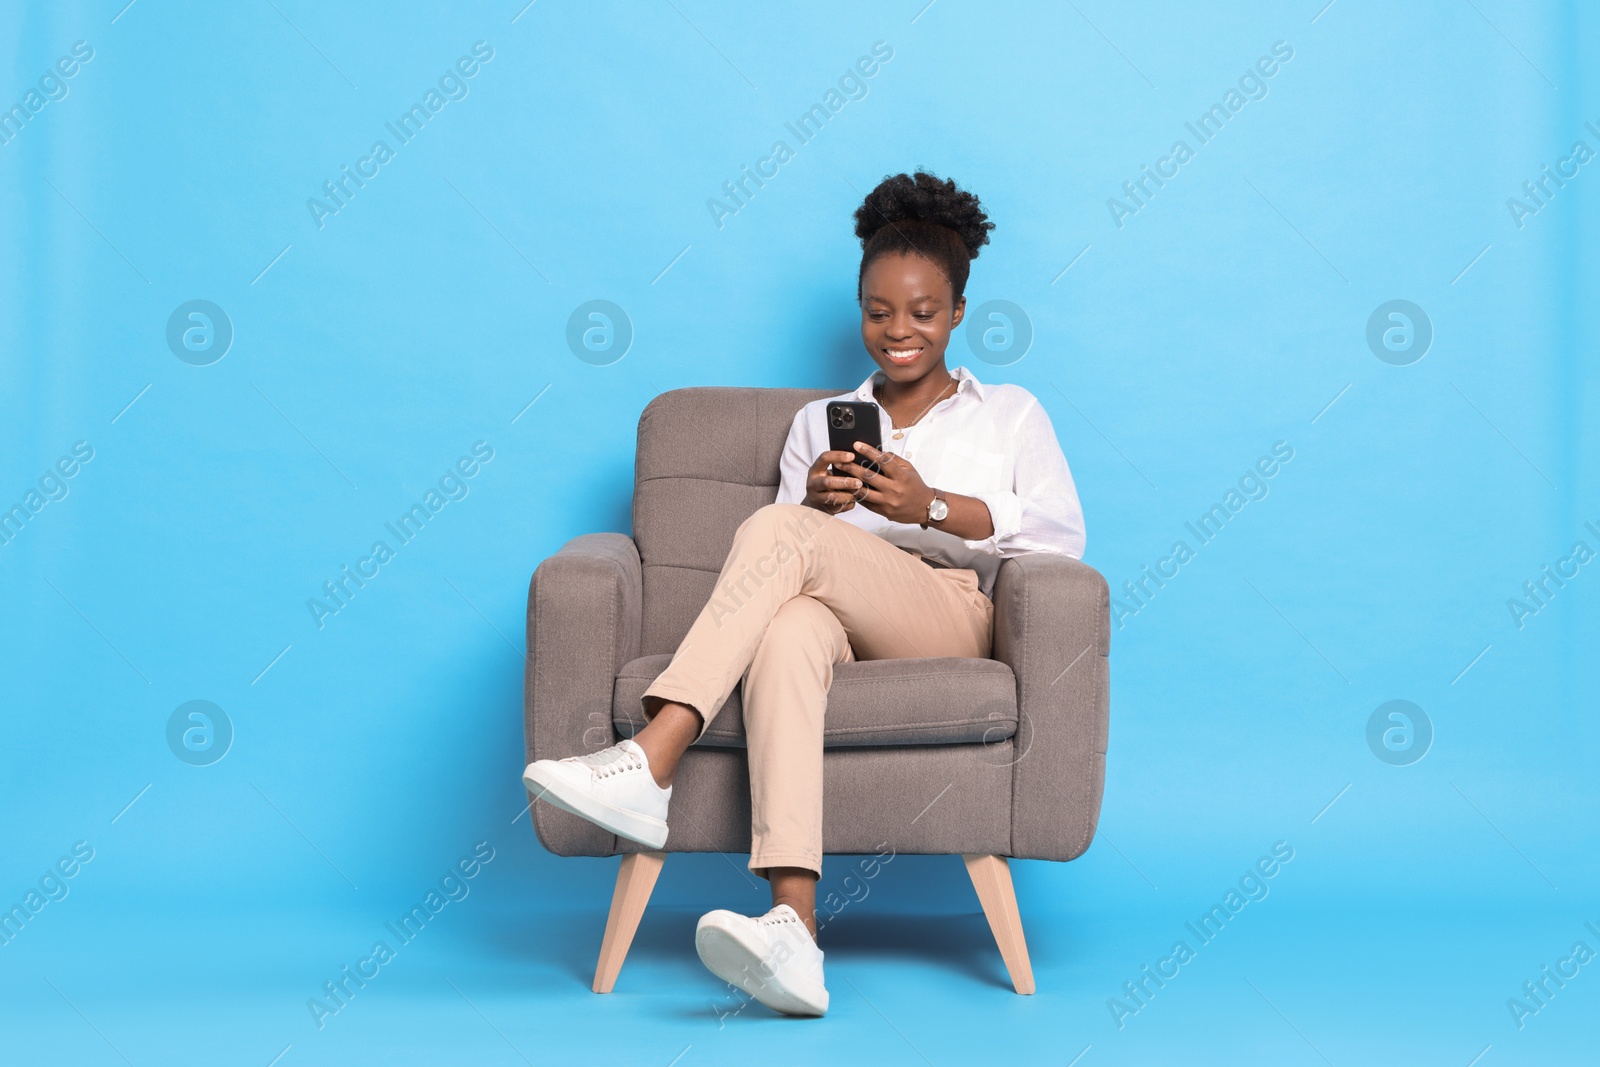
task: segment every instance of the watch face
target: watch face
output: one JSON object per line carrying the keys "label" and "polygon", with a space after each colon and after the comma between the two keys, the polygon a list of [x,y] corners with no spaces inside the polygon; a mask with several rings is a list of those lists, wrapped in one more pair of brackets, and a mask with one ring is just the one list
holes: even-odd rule
{"label": "watch face", "polygon": [[929,516],[932,521],[942,521],[947,517],[948,511],[948,505],[942,498],[936,498],[930,503],[929,512]]}

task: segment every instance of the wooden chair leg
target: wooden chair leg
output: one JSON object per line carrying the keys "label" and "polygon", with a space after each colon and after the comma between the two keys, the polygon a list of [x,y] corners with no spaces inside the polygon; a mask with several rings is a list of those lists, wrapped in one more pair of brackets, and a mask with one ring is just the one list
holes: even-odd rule
{"label": "wooden chair leg", "polygon": [[597,993],[611,993],[665,859],[665,852],[638,852],[625,854],[621,861],[592,989]]}
{"label": "wooden chair leg", "polygon": [[963,854],[963,859],[1017,994],[1034,994],[1035,985],[1008,863],[1004,856]]}

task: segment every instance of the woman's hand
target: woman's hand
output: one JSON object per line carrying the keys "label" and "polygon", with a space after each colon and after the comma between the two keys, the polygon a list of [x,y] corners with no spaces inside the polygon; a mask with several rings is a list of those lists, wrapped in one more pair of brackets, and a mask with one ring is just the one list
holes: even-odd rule
{"label": "woman's hand", "polygon": [[854,462],[839,464],[839,469],[862,483],[864,487],[854,495],[864,507],[896,522],[920,525],[927,520],[927,508],[935,495],[913,466],[900,456],[884,452],[857,440],[855,446],[860,455],[877,463],[883,472],[876,474]]}
{"label": "woman's hand", "polygon": [[829,467],[841,468],[855,458],[852,452],[831,450],[821,453],[808,472],[804,505],[830,514],[838,514],[853,508],[862,491],[862,484],[858,476],[843,476],[829,474]]}

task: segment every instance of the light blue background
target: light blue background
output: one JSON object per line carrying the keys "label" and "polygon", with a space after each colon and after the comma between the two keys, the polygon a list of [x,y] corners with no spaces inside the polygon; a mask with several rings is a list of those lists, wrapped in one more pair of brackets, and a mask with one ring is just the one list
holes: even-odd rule
{"label": "light blue background", "polygon": [[[1600,924],[1595,714],[1598,561],[1518,629],[1505,603],[1581,538],[1600,551],[1595,310],[1597,160],[1518,229],[1505,203],[1580,138],[1600,152],[1599,23],[1589,5],[1477,0],[1184,4],[826,3],[783,8],[710,2],[377,4],[104,2],[14,8],[0,42],[7,108],[80,39],[95,55],[1,152],[0,505],[9,508],[80,439],[95,456],[0,553],[4,632],[0,903],[10,906],[79,839],[96,855],[0,954],[0,1006],[9,1058],[26,1063],[717,1063],[766,1056],[920,1062],[1546,1064],[1592,1062],[1600,1035],[1600,962],[1589,965],[1519,1031],[1505,1002]],[[1277,440],[1295,457],[1113,640],[1111,741],[1100,839],[1077,863],[1013,865],[1040,993],[1014,996],[958,860],[898,857],[824,933],[834,1008],[820,1024],[745,1011],[693,956],[692,923],[708,907],[764,908],[740,856],[673,856],[614,995],[587,992],[616,862],[549,857],[520,813],[522,616],[530,572],[572,535],[628,528],[635,421],[657,392],[689,385],[852,387],[871,369],[858,340],[851,211],[883,175],[921,165],[977,191],[998,225],[967,295],[1021,305],[1036,333],[1024,359],[995,367],[954,339],[950,361],[1034,391],[1051,415],[1083,496],[1090,561],[1118,588],[1154,561]],[[1278,840],[1296,849],[1272,887],[1119,1031],[1106,1005]],[[305,1004],[481,840],[496,856],[417,941],[319,1031]],[[321,631],[305,605],[480,439],[495,459]],[[494,59],[321,230],[305,205],[479,39]],[[1294,58],[1122,228],[1105,206],[1278,40]],[[1392,767],[1366,747],[1367,717],[1391,698],[1417,702],[1437,733],[1421,762]],[[167,317],[192,298],[224,307],[236,334],[225,359],[196,368],[167,349]],[[567,349],[567,316],[591,298],[621,304],[636,332],[624,359],[595,367]],[[167,717],[196,698],[225,708],[236,735],[220,763],[190,767],[166,746]],[[1393,298],[1424,307],[1436,336],[1420,362],[1393,367],[1366,347],[1367,316]],[[784,131],[878,40],[894,55],[808,145]],[[782,137],[797,155],[720,228],[706,202]],[[830,858],[823,893],[854,867]]]}

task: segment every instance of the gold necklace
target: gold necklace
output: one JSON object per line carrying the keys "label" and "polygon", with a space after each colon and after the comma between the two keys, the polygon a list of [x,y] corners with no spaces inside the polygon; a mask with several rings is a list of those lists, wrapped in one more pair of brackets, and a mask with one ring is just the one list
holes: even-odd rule
{"label": "gold necklace", "polygon": [[[947,385],[937,397],[922,409],[914,419],[903,427],[899,428],[891,435],[893,439],[898,440],[904,438],[904,431],[916,425],[925,414],[937,403],[943,399],[950,385]],[[957,380],[952,377],[950,384],[957,384]]]}

